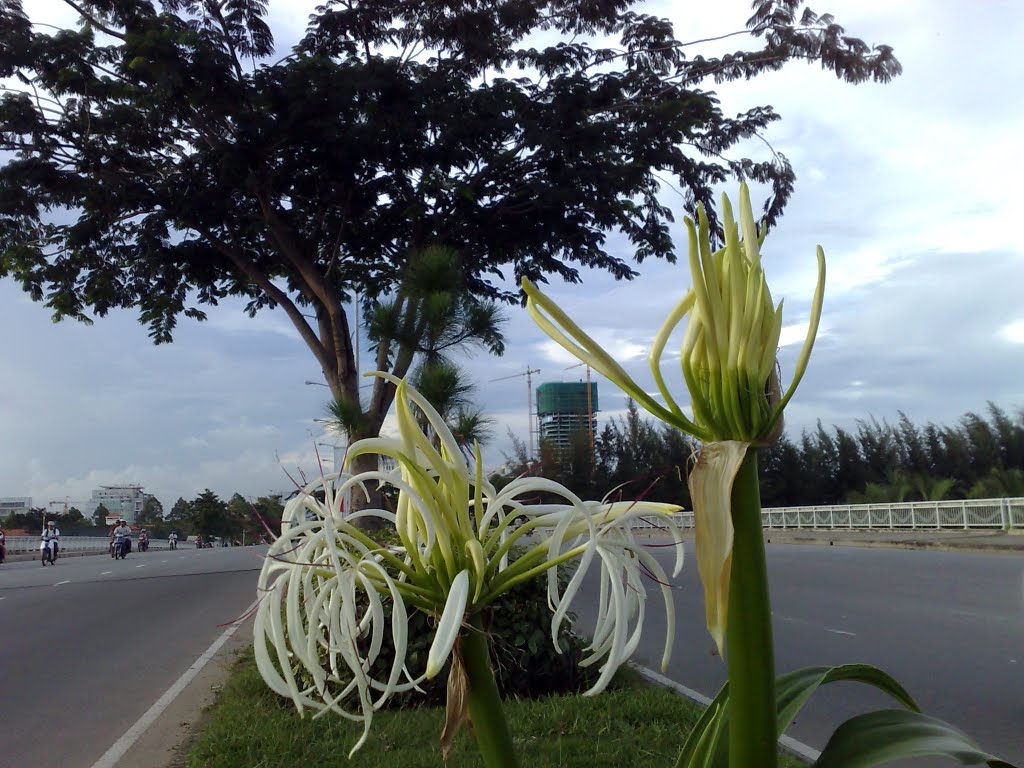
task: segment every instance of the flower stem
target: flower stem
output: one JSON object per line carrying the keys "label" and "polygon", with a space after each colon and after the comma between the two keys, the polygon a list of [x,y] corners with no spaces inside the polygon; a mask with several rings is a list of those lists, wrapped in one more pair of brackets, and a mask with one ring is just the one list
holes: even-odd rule
{"label": "flower stem", "polygon": [[729,765],[733,768],[776,768],[777,758],[775,676],[770,603],[758,484],[757,451],[751,447],[747,452],[734,481],[731,498],[734,532],[726,640],[730,698],[729,709]]}
{"label": "flower stem", "polygon": [[516,768],[518,764],[499,692],[495,680],[489,657],[489,643],[481,614],[477,613],[468,618],[469,630],[463,632],[460,642],[463,662],[468,684],[468,709],[473,731],[484,765],[488,768]]}

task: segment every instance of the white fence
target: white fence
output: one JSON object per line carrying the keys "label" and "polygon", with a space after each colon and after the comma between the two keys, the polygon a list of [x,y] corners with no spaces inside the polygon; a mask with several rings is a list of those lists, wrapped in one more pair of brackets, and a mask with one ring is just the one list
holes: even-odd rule
{"label": "white fence", "polygon": [[[109,541],[108,537],[67,536],[62,536],[59,543],[61,551],[92,551],[103,552],[108,549]],[[36,551],[40,548],[40,536],[7,536],[6,545],[8,554]],[[169,541],[150,538],[149,549],[169,549]],[[137,552],[137,538],[133,536],[132,549]],[[179,547],[183,543],[179,541]]]}
{"label": "white fence", "polygon": [[[901,530],[1001,529],[1024,528],[1024,497],[1014,498],[926,502],[915,502],[774,508],[763,510],[763,527],[776,529],[870,529]],[[675,522],[683,528],[693,528],[693,511],[684,511],[675,516]],[[660,528],[656,516],[635,521],[633,529]]]}

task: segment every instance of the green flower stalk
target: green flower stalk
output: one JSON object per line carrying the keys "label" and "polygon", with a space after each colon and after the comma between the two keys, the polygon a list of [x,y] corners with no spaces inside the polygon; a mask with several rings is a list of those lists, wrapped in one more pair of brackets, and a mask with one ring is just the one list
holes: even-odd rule
{"label": "green flower stalk", "polygon": [[[782,428],[783,412],[805,372],[820,321],[825,281],[825,259],[820,245],[817,249],[818,275],[806,338],[788,390],[781,392],[777,362],[783,304],[774,305],[761,262],[760,249],[764,233],[758,233],[745,183],[740,190],[740,218],[736,221],[728,198],[723,195],[724,247],[711,251],[709,222],[703,206],[698,205],[696,222],[686,218],[692,286],[666,319],[651,345],[648,361],[663,404],[632,379],[619,364],[532,283],[523,279],[528,311],[539,326],[560,345],[612,381],[650,413],[702,441],[701,453],[689,480],[695,518],[698,567],[705,594],[706,618],[709,631],[729,662],[731,695],[730,761],[733,766],[772,766],[775,754],[774,667],[755,449],[775,441]],[[681,371],[692,413],[688,417],[667,385],[660,362],[670,337],[684,319],[688,320],[681,343]]]}
{"label": "green flower stalk", "polygon": [[[378,372],[395,383],[399,437],[361,440],[349,447],[348,458],[370,452],[395,459],[397,470],[320,477],[286,505],[281,537],[272,544],[259,578],[261,601],[255,622],[255,650],[259,670],[270,688],[292,699],[300,711],[334,712],[363,724],[363,732],[352,753],[366,741],[374,714],[395,693],[411,690],[449,666],[448,707],[441,749],[446,752],[460,725],[469,718],[486,766],[515,766],[515,754],[490,667],[485,612],[496,598],[519,583],[547,574],[553,642],[590,568],[597,564],[602,574],[595,633],[582,664],[600,664],[600,675],[588,695],[599,693],[639,644],[645,611],[644,573],[650,572],[660,582],[668,616],[663,665],[668,663],[675,623],[668,578],[658,563],[633,537],[629,525],[639,515],[657,515],[676,531],[670,516],[681,507],[661,503],[583,501],[565,487],[540,477],[518,478],[499,492],[485,479],[478,447],[469,462],[441,417],[420,394],[404,382]],[[408,653],[408,610],[422,610],[437,618],[436,632],[423,669],[412,669]],[[376,509],[347,512],[344,500],[373,479],[398,490],[395,511]],[[400,545],[385,547],[352,522],[368,516],[395,527]],[[542,493],[562,499],[562,504],[523,504],[518,498]],[[437,448],[417,424],[416,410],[422,413],[439,443]],[[378,658],[391,658],[388,674],[379,679],[371,673]],[[557,571],[572,562],[577,568],[563,589]],[[509,560],[510,549],[517,543],[527,548],[517,559]],[[682,567],[682,544],[676,547],[675,573]],[[389,633],[394,657],[381,656]],[[390,621],[385,620],[384,601],[393,607]],[[516,528],[511,522],[524,516],[527,521]]]}

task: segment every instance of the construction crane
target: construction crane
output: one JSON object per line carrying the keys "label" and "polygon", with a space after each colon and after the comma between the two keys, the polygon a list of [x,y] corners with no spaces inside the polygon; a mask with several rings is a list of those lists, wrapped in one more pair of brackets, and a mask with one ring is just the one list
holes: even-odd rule
{"label": "construction crane", "polygon": [[541,373],[540,369],[531,369],[528,364],[526,370],[523,372],[490,380],[490,382],[496,382],[525,376],[527,382],[528,396],[527,400],[528,404],[528,453],[527,457],[528,461],[532,461],[533,457],[533,418],[532,375]]}
{"label": "construction crane", "polygon": [[587,362],[581,362],[567,367],[562,370],[570,370],[582,366],[586,366],[586,385],[587,407],[587,422],[591,464],[595,459],[595,447],[593,421],[592,396],[591,387],[591,368]]}

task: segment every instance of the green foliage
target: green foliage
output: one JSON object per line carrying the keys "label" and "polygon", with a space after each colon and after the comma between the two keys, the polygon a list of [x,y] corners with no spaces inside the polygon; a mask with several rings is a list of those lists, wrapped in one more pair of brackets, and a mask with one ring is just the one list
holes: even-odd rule
{"label": "green foliage", "polygon": [[[782,735],[814,692],[822,685],[834,682],[858,682],[877,688],[914,713],[918,714],[918,706],[908,692],[893,678],[886,673],[870,665],[862,664],[851,664],[832,667],[809,667],[779,676],[775,683],[776,719],[776,733]],[[730,695],[730,684],[726,683],[689,733],[676,760],[675,768],[729,768],[728,742]]]}
{"label": "green foliage", "polygon": [[1015,768],[1011,764],[983,751],[967,736],[957,729],[944,722],[917,712],[902,710],[879,710],[855,717],[841,724],[833,734],[815,764],[815,768],[870,768],[906,758],[939,757],[955,760],[962,765],[985,765],[991,768]]}
{"label": "green foliage", "polygon": [[149,526],[154,526],[163,521],[164,515],[164,511],[162,503],[153,495],[147,495],[137,521],[140,525]]}
{"label": "green foliage", "polygon": [[95,525],[100,526],[106,526],[106,519],[110,514],[110,510],[101,502],[94,511],[93,518]]}
{"label": "green foliage", "polygon": [[[628,684],[628,680],[593,698],[571,695],[505,702],[505,708],[522,764],[534,768],[595,768],[602,765],[618,768],[648,768],[670,765],[678,751],[680,740],[699,717],[699,706],[662,688]],[[300,718],[293,706],[270,691],[258,674],[251,654],[245,654],[224,685],[186,762],[190,768],[237,768],[241,766],[329,766],[345,764],[345,755],[361,732],[361,726],[338,717]],[[437,768],[441,763],[437,746],[444,718],[443,709],[417,708],[376,713],[368,741],[351,762],[355,768]],[[477,768],[483,764],[473,740],[465,731],[457,737],[448,765],[460,768]],[[785,768],[796,768],[802,764],[790,757],[780,761]]]}
{"label": "green foliage", "polygon": [[[794,171],[781,154],[763,162],[735,156],[736,146],[780,118],[770,106],[755,106],[728,118],[707,83],[753,78],[794,60],[815,61],[847,82],[887,81],[902,71],[888,46],[871,47],[793,0],[759,0],[747,27],[753,50],[689,57],[666,20],[634,10],[634,1],[518,0],[499,3],[453,0],[438,14],[433,3],[367,0],[316,8],[301,42],[291,51],[276,51],[263,0],[237,0],[224,15],[216,3],[116,0],[72,5],[78,16],[66,31],[32,23],[20,0],[0,0],[0,76],[6,84],[0,103],[0,277],[11,277],[55,316],[88,322],[117,308],[134,308],[156,343],[170,342],[180,317],[198,319],[228,296],[242,300],[249,315],[275,308],[287,314],[319,364],[335,399],[359,403],[350,300],[357,293],[378,355],[374,366],[404,377],[419,354],[442,349],[464,336],[499,352],[491,300],[517,301],[507,277],[579,281],[586,267],[629,279],[636,274],[628,259],[673,258],[672,213],[659,199],[663,177],[685,190],[688,209],[701,200],[713,213],[713,188],[732,175],[772,185],[764,217],[774,225],[793,191]],[[356,437],[376,435],[393,398],[393,387],[376,381]],[[454,255],[447,299],[425,275],[443,251]],[[454,319],[447,335],[434,332],[439,319]]]}

